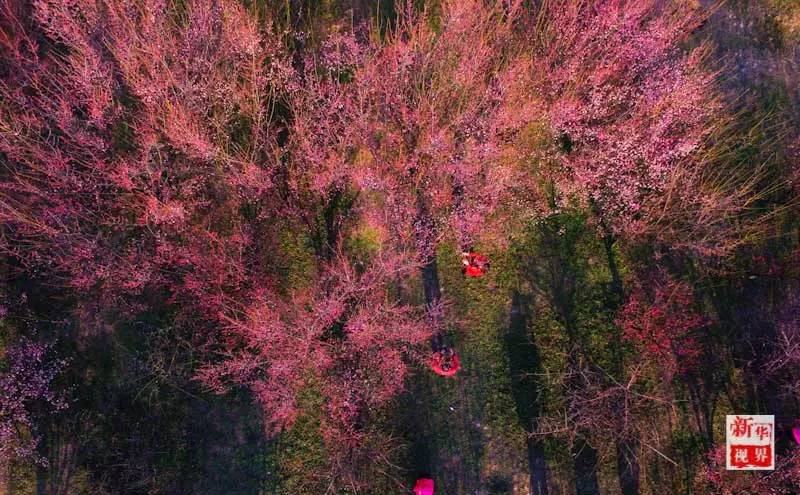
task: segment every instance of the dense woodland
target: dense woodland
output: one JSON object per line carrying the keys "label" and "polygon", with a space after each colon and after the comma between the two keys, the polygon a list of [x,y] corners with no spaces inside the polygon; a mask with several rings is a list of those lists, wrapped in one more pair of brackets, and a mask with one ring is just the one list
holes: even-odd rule
{"label": "dense woodland", "polygon": [[[436,480],[436,495],[565,494],[800,494],[800,447],[791,436],[800,416],[800,3],[794,0],[408,0],[0,0],[0,494],[408,494],[420,475]],[[725,471],[725,414],[775,414],[777,462],[774,472]],[[431,339],[446,339],[462,360],[456,376],[440,377],[430,370]],[[461,252],[472,248],[492,261],[483,278],[461,275]]]}

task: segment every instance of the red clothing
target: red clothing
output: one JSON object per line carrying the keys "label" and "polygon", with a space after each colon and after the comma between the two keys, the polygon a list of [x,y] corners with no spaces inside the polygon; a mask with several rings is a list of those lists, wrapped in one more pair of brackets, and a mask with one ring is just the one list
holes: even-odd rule
{"label": "red clothing", "polygon": [[479,266],[482,266],[489,262],[488,257],[487,257],[478,253],[470,253],[470,257],[472,258],[472,262]]}
{"label": "red clothing", "polygon": [[474,252],[464,253],[462,258],[463,272],[467,277],[481,277],[485,274],[489,264],[488,257]]}
{"label": "red clothing", "polygon": [[485,274],[484,270],[476,266],[470,265],[469,265],[465,267],[465,271],[464,272],[466,276],[471,277],[481,277]]}
{"label": "red clothing", "polygon": [[417,480],[413,490],[415,495],[434,495],[434,481],[429,478],[422,478]]}
{"label": "red clothing", "polygon": [[460,370],[460,361],[456,353],[450,359],[450,366],[447,370],[443,369],[442,365],[444,361],[442,354],[439,352],[435,352],[431,359],[431,367],[436,374],[443,376],[453,376]]}

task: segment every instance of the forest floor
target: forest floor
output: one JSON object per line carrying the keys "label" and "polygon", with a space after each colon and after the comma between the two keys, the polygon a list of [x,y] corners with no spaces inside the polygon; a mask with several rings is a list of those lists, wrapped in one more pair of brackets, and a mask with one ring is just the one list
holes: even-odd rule
{"label": "forest floor", "polygon": [[[439,272],[445,297],[449,300],[459,323],[451,329],[449,335],[461,358],[462,370],[453,378],[438,377],[426,369],[420,369],[410,382],[404,402],[408,403],[408,429],[414,439],[410,460],[419,472],[430,471],[437,484],[437,493],[492,494],[529,494],[529,477],[526,446],[526,432],[519,420],[512,390],[511,370],[504,338],[509,326],[509,310],[508,291],[496,289],[504,272],[503,261],[495,255],[491,271],[486,278],[466,279],[460,274],[460,260],[455,252],[445,251],[440,254]],[[554,493],[563,492],[554,485]]]}

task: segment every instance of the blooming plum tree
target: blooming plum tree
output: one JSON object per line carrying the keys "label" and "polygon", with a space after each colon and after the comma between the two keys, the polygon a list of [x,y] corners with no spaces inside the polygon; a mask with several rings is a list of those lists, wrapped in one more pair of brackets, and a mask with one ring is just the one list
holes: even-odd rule
{"label": "blooming plum tree", "polygon": [[651,276],[644,277],[645,282],[638,284],[631,292],[620,314],[618,323],[623,330],[624,338],[639,347],[644,355],[660,362],[668,380],[676,374],[693,368],[702,352],[702,347],[697,338],[697,332],[711,323],[695,309],[696,303],[691,286],[685,282],[673,279],[662,269],[653,271]]}
{"label": "blooming plum tree", "polygon": [[[332,463],[328,479],[355,492],[370,485],[358,467],[378,459],[385,437],[372,422],[401,390],[416,351],[426,339],[441,337],[445,310],[435,259],[441,242],[499,241],[513,235],[521,218],[554,220],[548,241],[560,251],[549,257],[544,284],[570,345],[564,389],[571,423],[575,425],[578,488],[599,491],[592,431],[614,427],[624,431],[617,444],[627,448],[628,434],[652,406],[628,382],[621,358],[608,377],[588,358],[577,327],[578,275],[564,255],[579,256],[558,227],[558,215],[568,203],[591,212],[602,231],[614,294],[623,336],[644,355],[665,362],[671,379],[691,368],[702,350],[696,333],[707,325],[690,284],[658,270],[640,272],[632,287],[625,289],[613,246],[618,238],[630,245],[654,244],[702,255],[726,253],[737,241],[742,217],[760,197],[760,169],[731,159],[730,130],[704,44],[687,50],[689,36],[705,17],[688,2],[609,0],[499,1],[443,0],[434,8],[418,10],[412,0],[396,2],[396,20],[373,30],[331,23],[329,36],[291,53],[286,39],[268,18],[234,0],[167,2],[163,0],[0,0],[0,251],[14,261],[14,278],[37,274],[82,303],[93,301],[116,319],[135,320],[146,312],[158,312],[189,334],[203,358],[196,378],[217,393],[246,386],[261,406],[270,434],[293,427],[299,417],[301,395],[311,390],[325,401],[319,428]],[[45,361],[46,346],[25,341],[6,350],[8,368],[0,378],[0,455],[31,453],[16,430],[33,428],[29,405],[37,400],[61,407],[48,387],[59,366]],[[773,364],[782,372],[798,363],[796,321],[786,316]],[[638,466],[618,464],[623,493],[639,492]],[[416,307],[402,295],[409,282],[417,283],[421,271],[426,307]]]}
{"label": "blooming plum tree", "polygon": [[3,367],[0,376],[0,463],[15,458],[32,458],[42,462],[36,454],[37,433],[33,416],[35,412],[42,412],[63,409],[67,405],[63,397],[53,391],[52,382],[63,369],[66,363],[62,360],[52,360],[47,357],[50,346],[39,342],[23,340],[6,348],[1,362]]}
{"label": "blooming plum tree", "polygon": [[508,5],[445,1],[435,23],[426,12],[415,14],[410,3],[400,3],[400,19],[386,41],[370,51],[354,77],[360,108],[353,123],[361,137],[358,145],[364,159],[355,176],[357,183],[366,189],[381,192],[391,229],[398,242],[412,245],[424,261],[430,260],[442,236],[454,236],[461,245],[468,245],[485,230],[489,215],[497,207],[515,178],[511,170],[498,160],[499,133],[495,122],[503,95],[499,82],[506,67],[506,59],[515,47],[514,25],[519,19],[522,7],[515,1]]}
{"label": "blooming plum tree", "polygon": [[[98,300],[124,318],[136,318],[140,310],[168,309],[176,323],[194,332],[194,344],[209,357],[197,378],[219,392],[237,384],[249,387],[263,407],[271,433],[291,426],[297,413],[295,396],[308,386],[318,388],[328,403],[322,432],[332,453],[345,458],[364,443],[370,413],[399,391],[407,367],[403,357],[431,332],[414,309],[393,302],[389,295],[399,275],[418,264],[387,249],[359,260],[342,245],[361,210],[353,207],[343,165],[332,153],[341,126],[336,112],[313,114],[331,103],[342,87],[331,76],[343,77],[349,62],[344,48],[332,41],[324,46],[327,75],[314,80],[310,71],[296,74],[282,50],[280,40],[257,26],[255,18],[235,1],[195,2],[179,13],[160,1],[54,2],[39,0],[26,4],[4,1],[3,60],[0,152],[3,156],[1,220],[10,235],[3,237],[2,249],[29,270],[43,270],[64,288]],[[284,245],[286,234],[312,239],[311,266],[302,287],[290,285],[281,271],[283,259],[307,248]],[[294,119],[275,117],[277,111],[289,105]]]}
{"label": "blooming plum tree", "polygon": [[710,67],[708,45],[687,42],[692,34],[705,20],[707,14],[688,3],[609,1],[563,1],[545,3],[539,8],[537,28],[531,29],[528,55],[516,58],[504,81],[503,106],[496,123],[509,129],[504,135],[517,138],[510,157],[526,162],[542,184],[556,189],[555,201],[558,206],[576,198],[596,212],[609,233],[629,241],[659,243],[701,256],[724,254],[740,243],[743,230],[761,225],[752,215],[752,205],[763,198],[775,183],[765,179],[764,166],[737,162],[737,154],[748,141],[731,124],[718,82],[718,72]]}
{"label": "blooming plum tree", "polygon": [[268,118],[274,101],[267,96],[274,90],[282,65],[271,63],[277,45],[261,38],[251,18],[232,2],[194,4],[185,14],[185,23],[176,24],[165,4],[155,1],[135,5],[125,2],[59,2],[37,1],[26,4],[4,1],[8,29],[4,38],[2,135],[0,149],[4,156],[2,219],[11,234],[3,247],[25,263],[48,269],[65,284],[80,290],[101,289],[106,297],[139,295],[175,285],[167,273],[182,265],[184,270],[204,256],[190,258],[184,241],[206,244],[209,251],[224,237],[241,248],[247,235],[237,226],[226,225],[226,214],[240,204],[262,198],[271,189],[269,175],[274,138]]}

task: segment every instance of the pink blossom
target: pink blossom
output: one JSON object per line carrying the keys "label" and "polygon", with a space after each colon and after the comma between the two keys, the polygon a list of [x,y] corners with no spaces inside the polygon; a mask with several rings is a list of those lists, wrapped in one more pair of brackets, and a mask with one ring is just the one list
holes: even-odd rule
{"label": "pink blossom", "polygon": [[[51,347],[45,344],[25,340],[5,348],[4,365],[0,374],[0,459],[12,457],[36,457],[35,452],[37,441],[33,412],[34,408],[42,405],[49,411],[64,409],[67,405],[63,397],[52,390],[52,382],[62,371],[66,363],[62,360],[51,360],[46,357]],[[26,432],[32,434],[30,438],[26,436]]]}

